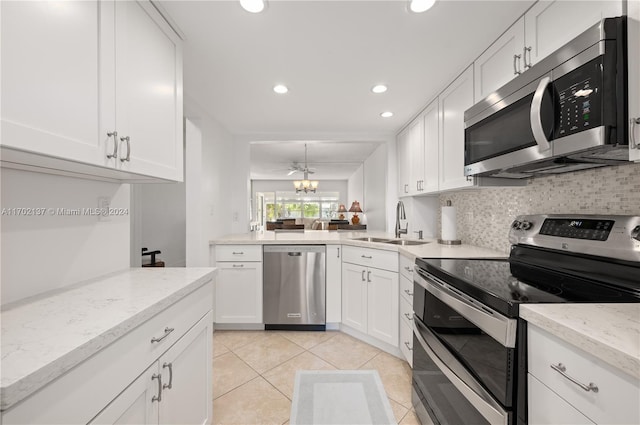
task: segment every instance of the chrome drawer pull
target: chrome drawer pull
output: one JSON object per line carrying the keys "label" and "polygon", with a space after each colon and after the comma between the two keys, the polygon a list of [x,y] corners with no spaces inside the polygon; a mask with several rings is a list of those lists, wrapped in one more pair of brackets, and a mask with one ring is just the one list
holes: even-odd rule
{"label": "chrome drawer pull", "polygon": [[412,315],[411,315],[408,313],[404,313],[405,317],[410,321],[414,320],[413,319]]}
{"label": "chrome drawer pull", "polygon": [[361,255],[362,258],[371,259],[372,259],[372,256],[367,256],[363,254],[364,255]]}
{"label": "chrome drawer pull", "polygon": [[407,349],[411,351],[413,350],[411,346],[410,347],[409,342],[405,341],[404,344],[407,348]]}
{"label": "chrome drawer pull", "polygon": [[151,339],[151,343],[155,343],[160,342],[164,339],[171,333],[176,329],[172,328],[166,327],[164,330],[164,334],[162,337],[158,338],[154,337]]}
{"label": "chrome drawer pull", "polygon": [[412,293],[409,289],[405,289],[404,291],[407,295],[412,296],[413,296],[413,291]]}
{"label": "chrome drawer pull", "polygon": [[240,268],[244,267],[244,264],[233,264],[232,267],[235,268]]}
{"label": "chrome drawer pull", "polygon": [[163,369],[166,368],[170,369],[169,370],[169,383],[162,386],[163,389],[172,389],[172,379],[173,375],[172,370],[172,363],[164,363],[163,365]]}
{"label": "chrome drawer pull", "polygon": [[580,382],[566,373],[566,368],[561,362],[557,365],[551,364],[550,367],[554,370],[561,374],[562,376],[566,378],[586,391],[592,391],[596,394],[599,390],[598,387],[592,382],[587,385]]}
{"label": "chrome drawer pull", "polygon": [[404,269],[411,273],[413,273],[413,269],[411,267],[407,266],[403,267],[406,268]]}
{"label": "chrome drawer pull", "polygon": [[153,374],[151,380],[157,379],[158,381],[158,395],[152,397],[152,402],[161,402],[162,398],[161,399],[162,393],[162,385],[161,374]]}
{"label": "chrome drawer pull", "polygon": [[244,252],[232,252],[232,255],[244,255]]}

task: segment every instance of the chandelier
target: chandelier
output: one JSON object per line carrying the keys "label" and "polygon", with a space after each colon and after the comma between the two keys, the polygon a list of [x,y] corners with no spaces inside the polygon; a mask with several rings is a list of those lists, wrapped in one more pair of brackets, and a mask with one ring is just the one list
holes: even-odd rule
{"label": "chandelier", "polygon": [[309,171],[307,164],[307,146],[305,143],[305,160],[303,172],[304,171],[303,180],[295,180],[293,183],[297,194],[298,193],[302,192],[307,193],[311,192],[315,193],[318,186],[318,181],[310,181],[308,177]]}

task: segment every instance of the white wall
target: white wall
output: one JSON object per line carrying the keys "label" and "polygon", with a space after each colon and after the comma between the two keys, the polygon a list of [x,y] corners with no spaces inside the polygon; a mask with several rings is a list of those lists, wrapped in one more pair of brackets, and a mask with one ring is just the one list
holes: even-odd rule
{"label": "white wall", "polygon": [[[130,215],[111,216],[107,221],[100,221],[97,216],[85,215],[65,215],[47,212],[39,216],[22,216],[2,215],[1,284],[1,297],[4,304],[128,268],[129,264]],[[93,181],[3,168],[1,172],[1,208],[64,208],[68,209],[97,208],[99,197],[111,197],[111,208],[129,209],[129,185]]]}
{"label": "white wall", "polygon": [[348,184],[347,201],[345,204],[346,208],[349,209],[353,201],[359,201],[362,209],[366,212],[366,203],[364,193],[364,164],[362,164],[352,175],[348,180]]}
{"label": "white wall", "polygon": [[202,133],[199,127],[189,119],[185,119],[184,127],[185,131],[185,202],[186,236],[185,247],[186,267],[206,266],[209,262],[208,255],[209,245],[203,231],[205,222],[202,182]]}

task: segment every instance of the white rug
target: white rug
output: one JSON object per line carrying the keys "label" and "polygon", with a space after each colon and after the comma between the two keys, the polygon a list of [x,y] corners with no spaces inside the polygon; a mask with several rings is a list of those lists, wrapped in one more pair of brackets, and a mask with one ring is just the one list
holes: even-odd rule
{"label": "white rug", "polygon": [[397,424],[377,370],[345,371],[298,371],[296,374],[290,420],[290,425],[340,425],[363,424]]}

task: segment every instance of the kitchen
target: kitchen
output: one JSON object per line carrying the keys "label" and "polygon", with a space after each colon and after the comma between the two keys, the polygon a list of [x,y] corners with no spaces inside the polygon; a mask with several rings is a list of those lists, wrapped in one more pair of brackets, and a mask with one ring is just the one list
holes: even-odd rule
{"label": "kitchen", "polygon": [[[159,53],[149,52],[146,28],[138,34],[130,27],[115,25],[116,48],[129,42],[131,50],[115,49],[109,45],[98,52],[101,56],[77,58],[72,51],[95,51],[100,39],[82,25],[73,29],[92,36],[83,38],[53,19],[29,26],[3,4],[3,151],[2,208],[82,208],[105,204],[116,212],[129,210],[131,214],[111,215],[104,220],[90,216],[2,214],[2,305],[97,280],[139,263],[142,244],[156,250],[149,235],[174,239],[173,228],[186,224],[185,251],[167,263],[168,266],[210,267],[210,243],[231,234],[246,234],[253,219],[250,187],[252,141],[377,141],[378,148],[346,179],[347,192],[340,199],[348,208],[354,200],[360,200],[369,231],[394,234],[397,200],[405,202],[408,237],[416,239],[414,231],[422,231],[431,240],[440,237],[440,207],[448,200],[457,208],[457,237],[466,244],[495,250],[506,256],[511,246],[506,235],[517,214],[558,214],[638,215],[638,163],[530,179],[524,187],[482,187],[480,177],[467,180],[462,172],[462,147],[450,160],[459,162],[435,190],[411,175],[410,196],[404,196],[403,170],[421,170],[406,165],[406,158],[396,158],[396,133],[399,145],[416,140],[403,129],[428,114],[434,99],[451,99],[461,114],[472,105],[448,83],[461,80],[472,92],[478,89],[478,61],[513,23],[525,19],[533,2],[488,2],[475,10],[472,3],[438,2],[430,12],[409,14],[401,3],[394,15],[405,19],[408,65],[399,66],[389,55],[381,62],[394,64],[400,79],[389,81],[388,93],[377,97],[368,90],[382,77],[354,65],[356,70],[329,68],[324,55],[335,52],[335,61],[348,62],[349,56],[364,49],[363,67],[376,68],[366,42],[349,46],[352,50],[336,50],[341,41],[353,39],[352,29],[332,10],[312,2],[312,18],[292,21],[277,1],[261,14],[247,14],[234,2],[158,2],[169,22],[155,21],[170,34],[172,23],[178,30],[159,47]],[[295,34],[309,34],[299,48],[310,67],[328,76],[335,72],[341,89],[364,85],[359,103],[339,102],[321,92],[333,92],[328,82],[310,89],[313,99],[324,101],[312,115],[296,94],[311,81],[325,81],[306,68],[290,78],[282,70],[268,70],[267,64],[282,62],[290,65],[276,48],[265,56],[269,45],[256,43],[269,24],[258,20],[263,17],[298,23],[292,28]],[[428,19],[438,35],[452,29],[477,28],[461,55],[449,55],[448,64],[436,67],[428,66],[429,58],[440,57],[453,47],[441,39],[442,51],[415,53],[430,48],[433,32],[413,41],[410,31],[426,27],[419,19]],[[165,75],[149,65],[179,57],[184,63],[184,104],[173,99],[167,108],[166,87],[153,92],[156,97],[140,100],[130,96],[150,75],[164,82],[181,80],[182,68]],[[267,85],[258,91],[254,75],[233,78],[239,69],[251,68],[225,38],[226,33],[236,34],[245,47],[258,46],[245,54],[262,59],[263,82]],[[638,47],[630,44],[629,117],[638,117]],[[87,2],[82,11],[97,19],[139,19],[136,8],[121,18],[106,2],[97,13],[96,4]],[[189,208],[177,214],[168,226],[154,212],[171,203],[173,189]],[[182,193],[174,185],[129,185],[142,179],[140,176],[157,176],[166,181],[181,180],[184,155],[185,186]],[[334,22],[336,41],[323,51],[324,22]],[[638,16],[638,2],[603,2],[621,12],[626,8],[631,16]],[[103,153],[114,155],[117,170],[106,170],[113,163],[89,157],[96,144],[102,159]],[[51,2],[48,16],[68,17],[64,2]],[[385,26],[379,22],[363,23],[379,41],[389,36],[378,29]],[[290,93],[277,97],[270,87],[286,77]],[[370,6],[383,15],[392,14],[394,3],[376,2]],[[155,140],[162,141],[145,147],[132,144],[148,131]],[[5,33],[21,35],[27,46],[13,46]],[[379,115],[393,99],[395,117],[383,119]],[[348,23],[359,10],[353,3],[342,12]],[[47,82],[64,80],[64,88],[72,90],[73,98]],[[485,28],[473,18],[485,14],[495,20]],[[437,244],[409,248],[422,257]],[[271,46],[278,46],[289,36],[276,31]],[[509,52],[509,79],[519,64]],[[208,271],[184,285],[204,284]],[[211,75],[225,76],[210,92]],[[201,56],[202,49],[215,48],[217,57]],[[213,46],[196,44],[200,36],[212,40]],[[532,58],[525,51],[522,66],[542,58]],[[168,58],[160,48],[170,45],[174,56]],[[23,118],[33,129],[13,125]],[[364,242],[344,242],[348,245],[372,248]],[[451,7],[458,15],[436,15]],[[57,145],[42,135],[66,135],[56,138]],[[552,32],[560,45],[570,41]],[[314,144],[309,142],[309,158],[312,165]],[[46,27],[56,38],[41,37]],[[507,81],[488,81],[494,85],[491,92]],[[72,46],[53,59],[50,53]],[[454,24],[438,16],[457,16]],[[105,72],[97,64],[116,64]],[[424,174],[439,168],[424,164]],[[182,126],[186,135],[186,148],[182,150]],[[276,28],[286,28],[283,21],[271,22]],[[24,67],[12,70],[11,63],[26,63]],[[218,28],[219,33],[207,34],[205,28]],[[61,99],[76,99],[60,108]],[[380,52],[390,52],[393,48],[384,44]],[[132,126],[127,112],[139,120]],[[485,96],[482,92],[470,96],[478,100]],[[426,121],[414,128],[429,129]],[[96,134],[121,133],[104,138]],[[142,9],[157,16],[146,4]],[[464,186],[477,185],[477,188],[458,190]],[[23,50],[35,53],[24,58]]]}

